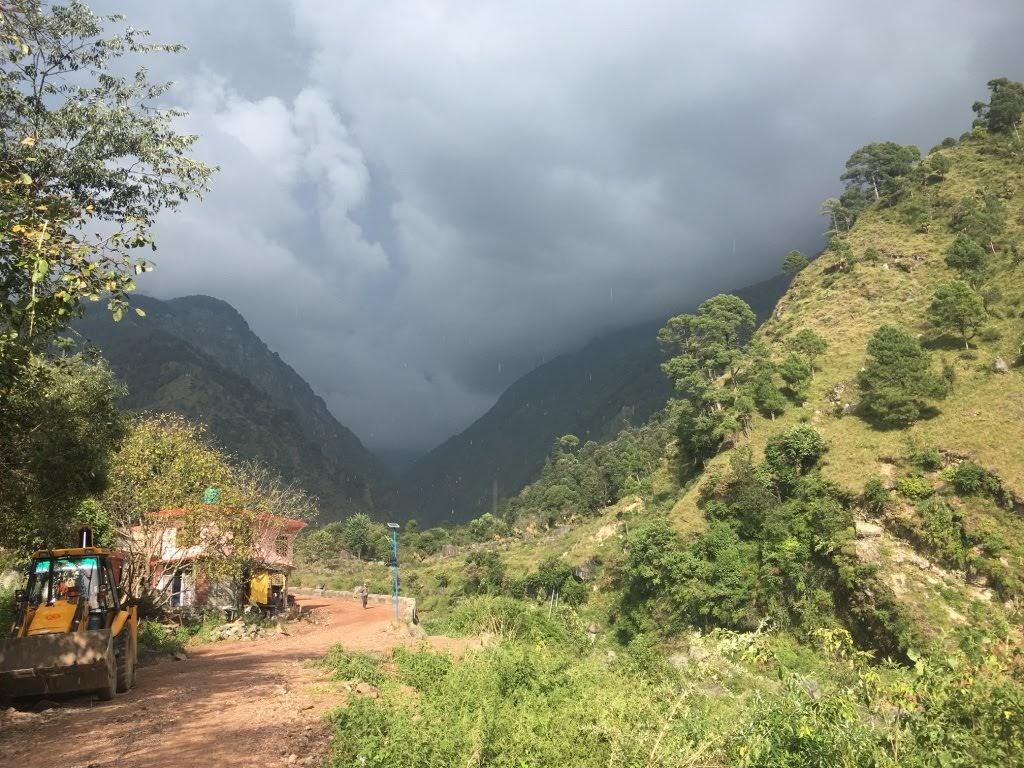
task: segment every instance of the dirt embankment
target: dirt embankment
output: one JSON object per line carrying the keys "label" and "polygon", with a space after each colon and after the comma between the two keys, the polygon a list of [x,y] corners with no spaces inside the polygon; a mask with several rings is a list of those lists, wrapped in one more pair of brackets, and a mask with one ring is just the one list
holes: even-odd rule
{"label": "dirt embankment", "polygon": [[[392,630],[390,608],[376,605],[364,611],[356,602],[306,596],[299,603],[318,612],[318,622],[289,625],[289,633],[251,642],[223,642],[192,649],[186,661],[162,663],[140,669],[136,688],[104,704],[87,697],[73,698],[41,713],[15,712],[0,723],[0,768],[131,768],[184,768],[190,766],[228,767],[320,764],[330,734],[322,716],[328,710],[343,703],[347,695],[343,687],[328,680],[328,671],[305,664],[339,643],[352,650],[381,651],[418,642],[405,630]],[[430,638],[431,644],[454,648],[454,643],[443,638]]]}

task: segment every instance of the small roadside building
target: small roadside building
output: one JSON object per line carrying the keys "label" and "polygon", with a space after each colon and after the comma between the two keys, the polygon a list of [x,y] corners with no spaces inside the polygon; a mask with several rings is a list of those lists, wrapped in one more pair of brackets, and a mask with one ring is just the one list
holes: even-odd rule
{"label": "small roadside building", "polygon": [[[138,534],[150,540],[150,586],[166,596],[170,608],[204,607],[226,608],[235,606],[238,586],[245,586],[245,602],[266,608],[284,607],[287,602],[288,578],[294,569],[294,543],[299,532],[307,526],[304,521],[263,513],[220,511],[214,514],[211,504],[205,510],[169,509],[151,513],[144,532]],[[217,558],[230,559],[240,564],[241,571],[234,580],[214,575],[203,563]]]}

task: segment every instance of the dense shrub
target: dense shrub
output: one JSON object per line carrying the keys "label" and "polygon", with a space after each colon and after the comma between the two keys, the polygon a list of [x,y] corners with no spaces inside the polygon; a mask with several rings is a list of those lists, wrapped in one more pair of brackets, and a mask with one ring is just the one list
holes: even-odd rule
{"label": "dense shrub", "polygon": [[858,698],[852,691],[842,691],[823,696],[800,680],[791,678],[780,693],[757,693],[751,706],[749,719],[732,743],[731,756],[734,765],[764,768],[790,768],[794,766],[858,766],[875,764],[874,758],[886,752],[886,730],[863,717]]}
{"label": "dense shrub", "polygon": [[342,645],[337,645],[331,648],[320,664],[332,670],[332,678],[336,680],[365,682],[377,685],[381,684],[385,678],[380,659],[366,654],[347,651]]}
{"label": "dense shrub", "polygon": [[425,691],[444,684],[444,679],[452,669],[453,661],[448,654],[431,651],[426,647],[413,651],[399,647],[393,652],[393,659],[398,681],[404,684],[409,685],[421,691]]}
{"label": "dense shrub", "polygon": [[923,537],[925,546],[944,562],[955,567],[962,568],[966,565],[967,541],[960,514],[944,500],[937,498],[930,498],[918,505],[918,514],[921,520]]}
{"label": "dense shrub", "polygon": [[888,503],[890,497],[889,492],[879,478],[871,478],[865,485],[861,498],[863,506],[869,511],[875,514],[880,514],[884,512]]}
{"label": "dense shrub", "polygon": [[998,479],[984,469],[973,462],[966,461],[959,464],[948,473],[948,479],[958,494],[962,496],[987,495],[998,499],[1002,495],[1003,489]]}
{"label": "dense shrub", "polygon": [[497,593],[501,591],[505,578],[505,565],[498,552],[478,550],[470,553],[465,560],[465,574],[466,580],[463,587],[466,594]]}
{"label": "dense shrub", "polygon": [[550,557],[539,564],[537,569],[509,587],[515,594],[538,599],[551,599],[571,605],[578,605],[586,599],[586,589],[576,577],[572,567],[558,557]]}
{"label": "dense shrub", "polygon": [[138,643],[140,647],[156,652],[172,654],[183,651],[190,638],[188,630],[183,627],[179,627],[172,631],[168,631],[160,622],[144,620],[139,623],[138,638]]}
{"label": "dense shrub", "polygon": [[586,641],[584,628],[580,619],[572,609],[566,607],[552,608],[505,596],[480,596],[464,600],[456,604],[447,616],[427,624],[429,630],[457,636],[473,635],[485,632],[512,641],[552,643],[564,647],[582,647]]}
{"label": "dense shrub", "polygon": [[419,691],[415,698],[384,690],[382,699],[356,699],[331,715],[336,734],[329,766],[365,765],[392,768],[415,766],[494,766],[511,768],[564,766],[604,768],[609,765],[682,765],[684,760],[697,760],[705,749],[701,744],[708,731],[706,705],[697,700],[688,703],[685,717],[677,716],[679,695],[665,683],[624,676],[621,668],[612,669],[593,658],[580,658],[557,648],[505,643],[470,655]]}
{"label": "dense shrub", "polygon": [[702,501],[709,529],[685,542],[667,521],[652,521],[632,531],[621,572],[623,599],[620,634],[627,637],[644,632],[671,634],[684,627],[752,629],[767,617],[779,625],[806,631],[835,621],[839,570],[833,559],[854,526],[847,493],[822,478],[815,466],[826,449],[820,434],[808,426],[797,426],[771,440],[763,466],[753,466],[749,452],[738,451],[733,457],[730,473],[705,487]]}
{"label": "dense shrub", "polygon": [[982,328],[979,334],[980,339],[985,342],[994,342],[999,341],[1002,337],[1002,331],[996,326],[987,326]]}
{"label": "dense shrub", "polygon": [[1010,675],[1004,648],[991,643],[989,653],[973,663],[962,656],[916,660],[914,683],[892,693],[890,700],[905,713],[892,740],[894,749],[899,751],[901,766],[940,766],[952,768],[972,768],[976,766],[1008,766],[1019,760],[1024,751],[1024,687]]}
{"label": "dense shrub", "polygon": [[896,485],[898,491],[904,496],[909,499],[918,500],[927,498],[934,493],[934,489],[931,483],[928,479],[918,475],[911,475],[898,478]]}
{"label": "dense shrub", "polygon": [[942,468],[944,461],[943,453],[938,449],[934,447],[930,447],[922,448],[912,447],[910,451],[910,459],[913,464],[925,471],[935,471]]}

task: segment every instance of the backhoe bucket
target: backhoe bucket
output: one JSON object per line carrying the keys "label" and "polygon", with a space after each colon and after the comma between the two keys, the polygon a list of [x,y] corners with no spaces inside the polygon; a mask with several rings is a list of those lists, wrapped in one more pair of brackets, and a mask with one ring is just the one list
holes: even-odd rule
{"label": "backhoe bucket", "polygon": [[11,698],[97,690],[107,685],[115,673],[116,665],[110,629],[70,633],[43,634],[0,640],[0,696]]}

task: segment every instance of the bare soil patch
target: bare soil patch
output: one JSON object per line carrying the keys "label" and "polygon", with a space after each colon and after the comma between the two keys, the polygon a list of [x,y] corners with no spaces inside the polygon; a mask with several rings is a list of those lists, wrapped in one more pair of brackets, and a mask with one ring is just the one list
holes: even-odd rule
{"label": "bare soil patch", "polygon": [[[330,736],[323,713],[343,703],[348,695],[342,685],[329,680],[329,671],[307,664],[338,643],[351,650],[386,652],[397,646],[421,643],[404,628],[393,629],[389,606],[373,606],[364,610],[354,601],[306,596],[299,604],[319,612],[319,622],[288,625],[288,633],[250,642],[221,642],[192,649],[186,661],[168,661],[139,669],[137,688],[104,704],[88,696],[69,699],[39,713],[29,706],[7,711],[0,721],[0,766],[24,768],[107,768],[205,766],[227,767],[320,764]],[[427,638],[432,645],[457,650],[461,643],[446,638]]]}

